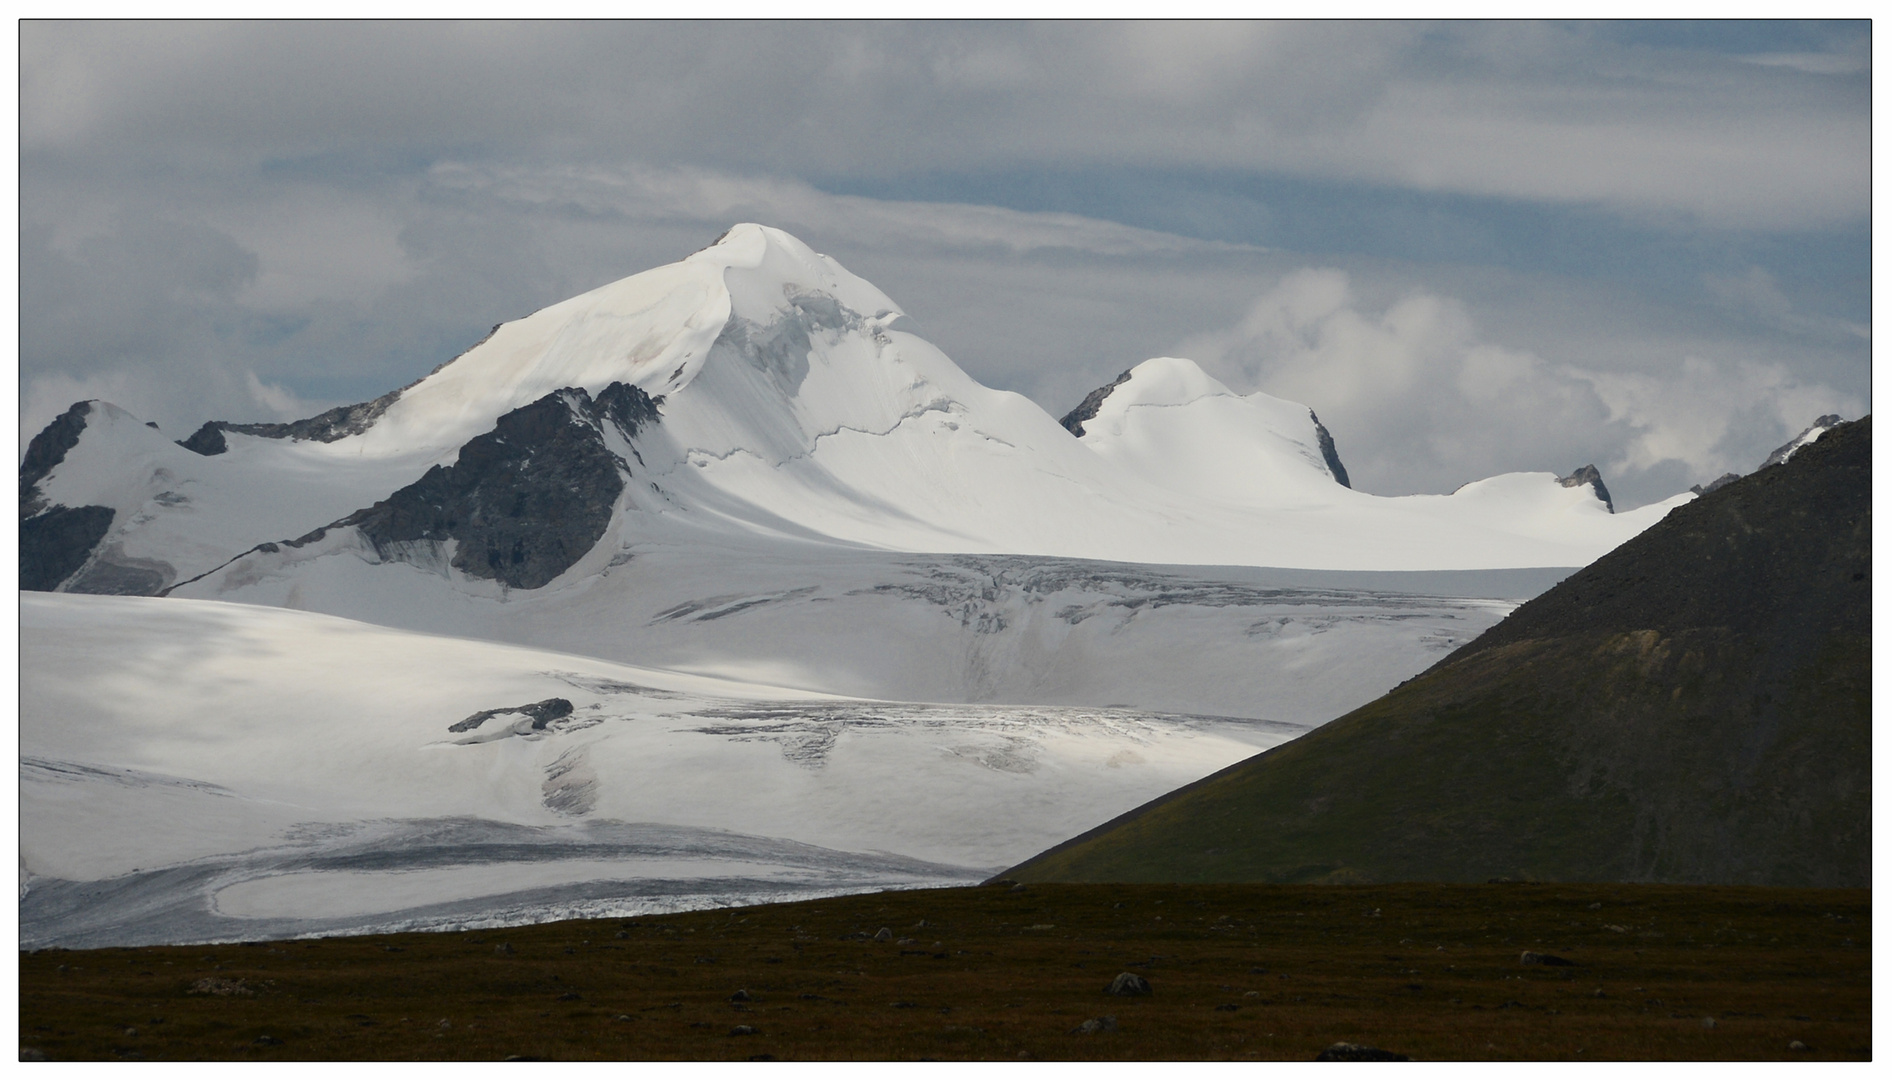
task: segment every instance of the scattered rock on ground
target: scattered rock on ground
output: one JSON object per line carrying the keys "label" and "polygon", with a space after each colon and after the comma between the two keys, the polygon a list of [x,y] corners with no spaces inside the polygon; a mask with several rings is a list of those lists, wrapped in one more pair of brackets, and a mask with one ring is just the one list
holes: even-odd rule
{"label": "scattered rock on ground", "polygon": [[1553,954],[1526,951],[1521,954],[1520,963],[1526,965],[1563,966],[1576,966],[1573,961]]}
{"label": "scattered rock on ground", "polygon": [[1086,1020],[1071,1031],[1073,1035],[1091,1035],[1101,1033],[1113,1032],[1117,1030],[1117,1022],[1115,1016],[1104,1016]]}
{"label": "scattered rock on ground", "polygon": [[1154,993],[1148,981],[1136,973],[1123,972],[1116,976],[1107,988],[1106,993],[1118,996],[1147,996]]}
{"label": "scattered rock on ground", "polygon": [[1314,1060],[1318,1061],[1405,1061],[1410,1060],[1407,1056],[1361,1044],[1338,1042],[1323,1050]]}
{"label": "scattered rock on ground", "polygon": [[192,994],[219,996],[253,996],[254,991],[241,980],[216,977],[206,977],[195,982],[188,992]]}
{"label": "scattered rock on ground", "polygon": [[738,1025],[733,1027],[730,1031],[730,1036],[752,1036],[758,1034],[757,1028],[747,1025]]}
{"label": "scattered rock on ground", "polygon": [[890,928],[882,927],[877,931],[872,940],[879,942],[888,942],[894,940]]}

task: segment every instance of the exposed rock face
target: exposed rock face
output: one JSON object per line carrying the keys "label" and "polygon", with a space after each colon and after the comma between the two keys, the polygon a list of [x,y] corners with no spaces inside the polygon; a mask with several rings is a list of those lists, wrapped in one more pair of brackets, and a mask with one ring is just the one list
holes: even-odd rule
{"label": "exposed rock face", "polygon": [[79,401],[71,406],[32,439],[20,467],[19,480],[22,518],[44,509],[44,501],[37,486],[77,443],[91,411],[91,401]]}
{"label": "exposed rock face", "polygon": [[208,457],[227,451],[226,431],[263,437],[331,442],[366,431],[401,395],[402,390],[396,390],[371,401],[332,409],[310,418],[287,423],[234,423],[226,421],[208,421],[187,439],[178,441],[180,446]]}
{"label": "exposed rock face", "polygon": [[1116,387],[1129,380],[1132,371],[1126,370],[1110,383],[1093,391],[1085,397],[1079,405],[1060,419],[1059,423],[1075,436],[1082,437],[1085,433],[1083,422],[1095,418],[1102,404]]}
{"label": "exposed rock face", "polygon": [[658,421],[661,398],[653,398],[640,389],[627,384],[614,382],[601,391],[593,403],[593,418],[602,421],[608,421],[615,425],[627,441],[635,437],[640,428]]}
{"label": "exposed rock face", "polygon": [[1587,485],[1591,486],[1599,500],[1604,502],[1613,515],[1614,510],[1612,500],[1599,472],[1593,464],[1588,464],[1574,471],[1571,475],[1560,478],[1558,482],[1564,487],[1571,488]]}
{"label": "exposed rock face", "polygon": [[467,442],[453,466],[435,466],[418,481],[336,524],[357,526],[385,560],[406,557],[416,543],[458,541],[451,565],[468,575],[526,589],[542,587],[574,564],[602,537],[631,468],[608,444],[603,425],[611,425],[627,444],[643,425],[657,421],[659,402],[635,387],[613,382],[595,401],[580,387],[557,391],[499,418],[493,431]]}
{"label": "exposed rock face", "polygon": [[83,566],[94,548],[109,530],[115,515],[111,508],[100,506],[67,507],[55,506],[42,513],[22,520],[20,526],[20,589],[36,591],[51,591]]}
{"label": "exposed rock face", "polygon": [[1318,445],[1324,460],[1335,480],[1344,487],[1351,487],[1347,472],[1339,458],[1334,440],[1329,432],[1319,420],[1317,415],[1310,408],[1309,415],[1315,426]]}
{"label": "exposed rock face", "polygon": [[52,591],[83,566],[110,528],[116,514],[110,507],[49,505],[39,485],[78,442],[92,410],[92,402],[80,400],[31,439],[19,471],[20,518],[19,588],[34,591]]}
{"label": "exposed rock face", "polygon": [[228,448],[223,432],[227,422],[219,421],[208,421],[185,440],[176,440],[179,446],[205,456],[214,456],[226,452]]}
{"label": "exposed rock face", "polygon": [[449,732],[460,733],[476,729],[492,717],[510,714],[517,714],[532,719],[531,730],[542,730],[552,722],[572,714],[575,708],[569,700],[555,697],[526,705],[485,710],[474,714],[449,726]]}
{"label": "exposed rock face", "polygon": [[1763,469],[1785,462],[1798,450],[1809,443],[1816,440],[1829,429],[1844,422],[1838,414],[1829,414],[1818,417],[1813,424],[1803,431],[1793,439],[1774,450],[1761,465]]}
{"label": "exposed rock face", "polygon": [[1690,490],[1698,496],[1708,494],[1718,490],[1739,479],[1741,474],[1729,472],[1706,485],[1693,485]]}

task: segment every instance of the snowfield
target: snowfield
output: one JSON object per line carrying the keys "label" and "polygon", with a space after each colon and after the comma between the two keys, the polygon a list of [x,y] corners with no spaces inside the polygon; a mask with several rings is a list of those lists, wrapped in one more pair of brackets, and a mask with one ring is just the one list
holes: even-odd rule
{"label": "snowfield", "polygon": [[[109,402],[75,412],[80,430],[34,484],[38,508],[83,508],[104,530],[54,592],[22,594],[22,944],[96,945],[487,925],[975,881],[1139,804],[1365,704],[1693,496],[1613,515],[1587,484],[1566,488],[1553,473],[1506,473],[1443,494],[1387,498],[1351,490],[1305,405],[1227,389],[1184,358],[1150,359],[1108,389],[1077,436],[1024,397],[983,387],[918,336],[881,292],[779,230],[740,224],[708,249],[508,323],[429,377],[312,430],[208,431],[190,450]],[[530,477],[560,476],[563,509],[532,519]],[[559,559],[542,578],[508,578],[528,558]]]}
{"label": "snowfield", "polygon": [[[590,911],[657,911],[683,897],[762,897],[973,880],[1145,800],[1306,730],[1291,723],[1094,708],[914,704],[859,700],[593,660],[568,654],[405,632],[295,611],[173,599],[30,595],[23,598],[22,785],[23,943],[125,943],[502,920],[526,903],[516,894],[584,884]],[[525,714],[499,714],[468,730],[450,730],[476,714],[554,699],[569,701],[572,712],[537,729]]]}

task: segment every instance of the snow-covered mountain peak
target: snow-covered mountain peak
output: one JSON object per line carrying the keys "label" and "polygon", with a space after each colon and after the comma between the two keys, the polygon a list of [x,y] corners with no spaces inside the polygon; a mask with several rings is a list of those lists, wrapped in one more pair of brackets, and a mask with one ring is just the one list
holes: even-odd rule
{"label": "snow-covered mountain peak", "polygon": [[1549,473],[1461,496],[1387,499],[1350,490],[1333,441],[1307,406],[1261,393],[1238,394],[1186,359],[1164,356],[1136,365],[1059,423],[1022,395],[984,387],[923,338],[894,326],[901,310],[879,290],[783,231],[746,223],[681,261],[608,284],[510,323],[422,380],[373,400],[288,424],[210,423],[179,446],[115,408],[89,405],[48,427],[42,454],[23,465],[22,536],[32,539],[39,587],[152,592],[191,582],[199,594],[223,596],[351,561],[409,564],[472,596],[505,589],[580,588],[641,546],[688,536],[735,536],[919,552],[1022,553],[1129,561],[1363,569],[1579,565],[1612,547],[1666,510],[1606,524],[1603,505],[1577,506]]}
{"label": "snow-covered mountain peak", "polygon": [[1208,396],[1236,396],[1232,390],[1204,371],[1192,360],[1174,357],[1156,357],[1131,367],[1129,379],[1115,389],[1100,408],[1104,411],[1119,411],[1135,405],[1167,406],[1184,404]]}
{"label": "snow-covered mountain peak", "polygon": [[751,222],[733,226],[717,242],[689,256],[684,262],[722,269],[721,278],[731,300],[731,315],[766,324],[793,310],[827,307],[816,298],[824,297],[878,328],[901,315],[899,307],[876,287],[849,272],[836,261],[818,253],[797,238],[781,230]]}
{"label": "snow-covered mountain peak", "polygon": [[1086,401],[1088,415],[1082,419],[1082,443],[1119,466],[1167,489],[1180,485],[1205,498],[1244,505],[1306,505],[1310,499],[1328,503],[1345,484],[1329,439],[1324,450],[1321,429],[1308,406],[1259,392],[1240,396],[1188,359],[1162,356],[1142,363]]}
{"label": "snow-covered mountain peak", "polygon": [[451,450],[488,429],[501,416],[561,389],[580,388],[595,396],[616,381],[636,386],[654,396],[674,396],[695,381],[716,342],[728,339],[757,366],[797,380],[778,389],[791,397],[799,390],[798,353],[811,332],[877,334],[903,313],[884,293],[784,231],[745,223],[682,261],[624,278],[499,326],[486,339],[408,388],[368,405],[351,429],[317,441],[335,444],[334,456],[395,456]]}

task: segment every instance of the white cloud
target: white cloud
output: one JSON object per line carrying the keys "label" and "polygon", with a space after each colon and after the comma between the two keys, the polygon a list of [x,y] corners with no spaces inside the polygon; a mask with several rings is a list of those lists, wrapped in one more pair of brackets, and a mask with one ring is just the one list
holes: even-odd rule
{"label": "white cloud", "polygon": [[1869,56],[1860,48],[1753,58],[1623,47],[1584,26],[1489,23],[788,23],[749,24],[29,23],[22,32],[22,149],[27,159],[182,174],[341,155],[645,162],[811,176],[872,176],[1096,165],[1238,170],[1610,207],[1635,215],[1769,229],[1863,220],[1868,200]]}
{"label": "white cloud", "polygon": [[1627,424],[1633,433],[1610,464],[1629,472],[1652,469],[1667,461],[1684,461],[1696,475],[1712,477],[1726,472],[1751,473],[1761,462],[1752,433],[1763,432],[1770,449],[1802,430],[1821,414],[1836,413],[1850,420],[1863,415],[1867,407],[1861,399],[1803,379],[1779,365],[1738,360],[1717,362],[1690,354],[1673,370],[1660,373],[1590,373],[1586,376],[1609,407],[1612,419]]}
{"label": "white cloud", "polygon": [[228,417],[267,421],[296,419],[318,413],[324,404],[305,401],[283,387],[264,382],[251,371],[221,364],[196,364],[188,366],[126,364],[83,375],[51,372],[29,376],[22,383],[21,414],[27,419],[18,432],[18,451],[23,454],[28,443],[49,421],[77,401],[99,399],[126,407],[141,419],[158,424],[161,431],[172,439],[186,439],[205,418]]}
{"label": "white cloud", "polygon": [[1766,452],[1826,411],[1861,416],[1865,402],[1773,364],[1738,358],[1715,360],[1684,352],[1642,371],[1615,371],[1547,361],[1536,353],[1487,341],[1459,300],[1414,290],[1382,306],[1360,302],[1348,274],[1330,268],[1291,272],[1256,299],[1240,322],[1225,330],[1190,336],[1176,347],[1231,385],[1308,403],[1333,433],[1357,487],[1383,494],[1450,490],[1456,484],[1500,472],[1526,470],[1568,471],[1586,463],[1598,464],[1625,509],[1727,471],[1750,472]]}

